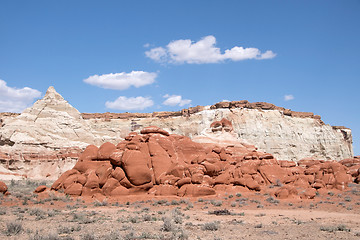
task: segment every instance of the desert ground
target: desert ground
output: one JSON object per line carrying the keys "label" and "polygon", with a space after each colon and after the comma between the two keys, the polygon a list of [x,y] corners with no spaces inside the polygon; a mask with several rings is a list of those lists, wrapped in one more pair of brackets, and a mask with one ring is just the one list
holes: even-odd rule
{"label": "desert ground", "polygon": [[[240,188],[234,189],[230,192],[220,192],[216,195],[196,198],[187,198],[146,195],[96,199],[79,197],[73,198],[61,193],[49,191],[38,194],[32,193],[36,187],[43,184],[49,187],[53,182],[26,180],[4,182],[9,186],[10,196],[0,196],[0,239],[110,239],[231,239],[360,239],[360,184],[352,184],[344,191],[332,190],[325,190],[318,192],[315,198],[307,200],[291,199],[277,199],[261,192],[253,192]],[[271,186],[275,189],[279,186]]]}

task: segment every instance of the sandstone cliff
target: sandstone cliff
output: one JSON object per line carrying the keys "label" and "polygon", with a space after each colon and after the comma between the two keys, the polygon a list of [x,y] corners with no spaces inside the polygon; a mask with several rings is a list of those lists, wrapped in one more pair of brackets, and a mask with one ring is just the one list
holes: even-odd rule
{"label": "sandstone cliff", "polygon": [[[26,174],[30,177],[43,177],[47,176],[53,179],[57,178],[59,174],[73,167],[80,152],[89,144],[94,144],[98,146],[105,142],[115,143],[133,131],[137,131],[148,126],[155,125],[173,134],[184,135],[197,142],[205,142],[220,143],[224,141],[236,141],[246,144],[254,145],[261,151],[273,154],[277,159],[297,161],[304,158],[329,159],[338,160],[353,157],[351,130],[344,127],[333,127],[322,122],[319,116],[309,113],[296,112],[267,103],[251,103],[244,101],[218,103],[212,106],[203,107],[199,106],[174,112],[140,113],[108,113],[98,114],[80,113],[59,95],[51,86],[43,99],[37,101],[32,107],[27,109],[21,115],[11,114],[0,114],[1,123],[0,132],[0,177]],[[232,124],[231,128],[212,124],[225,118]]]}

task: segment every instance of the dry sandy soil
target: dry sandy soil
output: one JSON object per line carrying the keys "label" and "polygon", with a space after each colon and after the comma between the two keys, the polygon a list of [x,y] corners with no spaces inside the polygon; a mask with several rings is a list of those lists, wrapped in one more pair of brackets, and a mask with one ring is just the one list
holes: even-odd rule
{"label": "dry sandy soil", "polygon": [[347,190],[342,192],[332,190],[320,192],[313,200],[299,200],[291,199],[283,200],[275,199],[266,194],[243,191],[229,193],[223,192],[216,196],[197,198],[180,198],[174,197],[138,196],[124,197],[120,199],[93,199],[71,198],[59,193],[51,193],[33,194],[34,189],[41,184],[51,185],[51,182],[19,181],[6,182],[9,188],[10,196],[0,196],[0,239],[152,239],[305,239],[360,239],[360,185],[351,184]]}

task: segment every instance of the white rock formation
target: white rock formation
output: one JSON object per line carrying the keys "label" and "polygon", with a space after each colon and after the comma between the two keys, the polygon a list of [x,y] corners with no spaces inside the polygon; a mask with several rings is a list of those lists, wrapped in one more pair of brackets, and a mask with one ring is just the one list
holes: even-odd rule
{"label": "white rock formation", "polygon": [[[332,126],[323,124],[319,120],[311,118],[303,118],[287,116],[278,110],[263,110],[242,108],[234,109],[226,109],[224,108],[214,109],[205,108],[207,109],[186,117],[181,116],[168,118],[149,118],[127,119],[113,119],[107,122],[99,120],[91,119],[87,120],[92,129],[97,130],[102,129],[108,131],[117,129],[121,132],[121,136],[124,137],[137,126],[136,130],[150,125],[154,125],[164,129],[171,133],[185,135],[191,138],[195,141],[202,141],[198,136],[205,136],[221,140],[227,140],[231,141],[235,138],[242,142],[254,145],[261,151],[273,154],[277,159],[297,161],[304,158],[327,159],[339,160],[352,157],[353,155],[351,130],[344,128],[335,130]],[[222,133],[212,133],[210,126],[213,121],[220,121],[223,117],[231,121],[233,126],[233,135]]]}
{"label": "white rock formation", "polygon": [[33,106],[27,109],[21,114],[11,121],[7,118],[4,125],[0,130],[0,157],[7,168],[17,173],[25,174],[31,176],[37,176],[42,177],[49,175],[53,178],[57,178],[58,174],[73,167],[78,153],[89,144],[94,144],[99,145],[108,140],[108,137],[95,134],[83,119],[80,112],[69,104],[61,95],[57,93],[53,87],[49,87],[43,99],[36,101]]}

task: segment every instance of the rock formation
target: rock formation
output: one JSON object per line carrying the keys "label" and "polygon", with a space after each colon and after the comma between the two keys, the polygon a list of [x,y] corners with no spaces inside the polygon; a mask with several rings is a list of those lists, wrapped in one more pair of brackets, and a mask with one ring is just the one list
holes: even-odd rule
{"label": "rock formation", "polygon": [[8,193],[8,188],[6,184],[4,182],[0,181],[0,193],[4,194],[2,195],[7,195]]}
{"label": "rock formation", "polygon": [[25,174],[29,176],[41,178],[49,175],[56,179],[59,173],[71,168],[74,165],[79,153],[89,144],[100,144],[107,140],[106,136],[96,135],[83,119],[80,113],[59,95],[52,86],[47,91],[43,99],[39,100],[31,107],[27,109],[21,114],[12,119],[6,118],[4,122],[4,126],[0,129],[0,160],[3,166],[7,171],[0,171],[4,178],[17,176]]}
{"label": "rock formation", "polygon": [[146,114],[139,114],[123,113],[115,114],[111,113],[97,114],[83,114],[83,118],[88,122],[93,131],[106,131],[109,133],[113,130],[117,130],[123,138],[129,133],[151,125],[155,125],[173,134],[185,135],[196,141],[196,137],[206,136],[210,136],[222,139],[224,131],[215,131],[211,124],[224,118],[231,122],[233,129],[232,131],[237,139],[256,146],[259,150],[273,154],[277,159],[297,161],[310,157],[315,159],[334,160],[339,160],[352,157],[353,155],[351,130],[345,127],[337,127],[324,124],[321,120],[319,116],[312,113],[296,112],[267,103],[251,103],[245,101],[227,102],[218,103],[212,106],[188,108],[178,112],[169,112]]}
{"label": "rock formation", "polygon": [[319,116],[309,113],[296,112],[267,103],[250,103],[246,100],[240,101],[218,103],[212,106],[201,106],[193,107],[176,112],[134,113],[85,113],[81,114],[58,94],[51,86],[42,100],[38,100],[32,107],[26,109],[22,114],[0,113],[0,179],[7,179],[27,177],[57,179],[60,174],[74,166],[78,156],[88,144],[93,144],[98,146],[106,142],[114,143],[124,138],[131,132],[138,132],[144,127],[155,125],[172,134],[184,135],[199,143],[215,143],[240,141],[244,144],[255,145],[260,151],[270,153],[278,159],[298,161],[304,158],[308,158],[328,160],[339,160],[353,157],[351,130],[344,127],[333,127],[322,122]]}
{"label": "rock formation", "polygon": [[[73,169],[66,171],[50,188],[57,191],[62,189],[66,194],[76,196],[91,196],[103,195],[112,197],[136,194],[151,194],[165,196],[177,195],[195,197],[214,194],[218,191],[230,189],[234,186],[241,186],[254,191],[272,192],[270,186],[282,186],[271,194],[279,198],[314,198],[318,189],[333,189],[344,190],[354,178],[358,179],[360,164],[360,159],[349,159],[341,162],[317,160],[300,160],[297,165],[294,161],[277,161],[272,154],[256,151],[254,146],[244,144],[236,140],[225,144],[219,145],[211,143],[196,143],[187,137],[173,134],[154,126],[150,126],[141,130],[139,134],[135,132],[130,133],[125,139],[116,145],[106,142],[98,148],[90,144],[81,155]],[[225,119],[212,125],[217,129],[224,124],[227,130],[231,127]]]}

